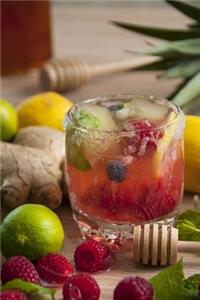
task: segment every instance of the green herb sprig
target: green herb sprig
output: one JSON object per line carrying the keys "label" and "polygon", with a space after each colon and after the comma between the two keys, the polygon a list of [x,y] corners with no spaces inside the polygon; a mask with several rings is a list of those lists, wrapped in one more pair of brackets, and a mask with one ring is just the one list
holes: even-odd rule
{"label": "green herb sprig", "polygon": [[27,294],[29,297],[38,295],[42,296],[47,295],[53,300],[55,300],[55,294],[56,290],[52,288],[47,288],[37,284],[21,280],[22,279],[15,279],[8,282],[1,287],[1,291],[3,291],[13,289],[18,289]]}
{"label": "green herb sprig", "polygon": [[195,300],[199,299],[198,292],[198,284],[200,284],[200,274],[196,274],[186,279],[184,278],[183,265],[182,258],[176,265],[166,268],[150,279],[150,283],[153,285],[155,292],[155,300]]}

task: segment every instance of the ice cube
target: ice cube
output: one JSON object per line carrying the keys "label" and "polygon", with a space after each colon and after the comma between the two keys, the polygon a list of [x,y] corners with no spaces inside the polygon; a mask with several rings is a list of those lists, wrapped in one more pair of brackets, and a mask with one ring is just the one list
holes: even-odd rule
{"label": "ice cube", "polygon": [[110,131],[117,130],[118,128],[116,123],[112,117],[112,116],[109,110],[105,107],[99,105],[93,104],[88,104],[84,103],[79,106],[79,110],[81,111],[85,111],[96,117],[99,122],[99,125],[97,129],[103,131]]}
{"label": "ice cube", "polygon": [[132,103],[135,107],[135,108],[137,115],[138,116],[144,118],[148,120],[153,120],[157,121],[158,120],[163,120],[169,113],[170,109],[166,106],[147,99],[134,99]]}
{"label": "ice cube", "polygon": [[[86,129],[89,129],[85,132],[81,133],[82,138],[81,139],[82,144],[81,147],[84,157],[89,161],[92,166],[98,161],[107,158],[108,154],[113,152],[116,147],[117,149],[116,142],[116,138],[118,127],[112,116],[111,112],[105,107],[99,105],[93,104],[88,104],[84,103],[79,106],[79,112],[84,112],[81,114],[82,118],[85,114],[86,118],[81,120],[81,124],[84,124]],[[89,123],[93,122],[95,118],[96,120],[97,127],[91,127]],[[94,118],[89,118],[88,114]]]}

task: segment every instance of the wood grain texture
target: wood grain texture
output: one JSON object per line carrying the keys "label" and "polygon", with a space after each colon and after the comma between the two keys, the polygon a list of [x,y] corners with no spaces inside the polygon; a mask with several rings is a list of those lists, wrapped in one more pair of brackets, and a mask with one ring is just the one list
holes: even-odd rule
{"label": "wood grain texture", "polygon": [[[109,23],[109,20],[131,21],[136,23],[153,25],[157,24],[169,27],[183,27],[185,22],[190,20],[167,6],[163,9],[160,5],[149,6],[148,8],[135,6],[130,4],[122,5],[99,5],[91,4],[78,6],[61,2],[57,5],[54,5],[52,11],[52,24],[54,45],[54,52],[56,57],[81,57],[90,63],[101,63],[130,58],[130,54],[125,53],[122,49],[142,49],[145,45],[144,37],[115,27]],[[141,73],[129,73],[119,74],[112,77],[101,78],[79,89],[65,94],[68,97],[77,102],[78,101],[99,95],[103,95],[123,92],[130,93],[130,92],[152,94],[160,96],[167,95],[177,81],[156,81],[155,74]],[[117,253],[117,266],[110,272],[104,272],[94,275],[101,287],[101,300],[108,300],[112,299],[113,290],[118,281],[126,276],[135,275],[143,276],[148,279],[159,271],[161,268],[155,267],[139,266],[133,263],[132,256],[132,250],[130,247],[130,251],[125,253],[121,252]],[[19,103],[27,97],[33,94],[41,91],[38,82],[38,78],[37,69],[27,74],[2,78],[2,96],[15,105]],[[76,226],[72,219],[71,211],[65,202],[57,211],[63,223],[65,230],[65,241],[63,252],[72,262],[74,250],[81,240]],[[200,257],[194,254],[184,254],[184,259],[185,271],[186,277],[200,271]],[[187,195],[184,202],[183,209],[189,208],[193,208],[192,195]],[[62,299],[61,292],[57,292],[57,299]]]}
{"label": "wood grain texture", "polygon": [[[126,250],[116,252],[117,258],[117,265],[111,271],[107,272],[101,272],[95,275],[94,276],[98,282],[101,288],[101,300],[112,300],[113,290],[117,283],[123,278],[127,276],[141,276],[148,279],[163,269],[162,267],[146,266],[141,265],[134,263],[132,257],[133,253],[132,249],[132,245],[127,245]],[[72,219],[71,211],[70,207],[63,203],[63,204],[57,211],[57,212],[61,219],[65,230],[65,241],[63,251],[64,255],[66,255],[73,263],[73,255],[75,247],[81,242],[81,239],[76,225]],[[178,260],[183,256],[184,268],[186,277],[200,272],[200,254],[184,253],[185,254],[179,253],[178,256]],[[184,199],[183,210],[187,208],[193,208],[193,203],[191,195],[186,195]],[[57,294],[57,299],[62,299],[60,290]]]}

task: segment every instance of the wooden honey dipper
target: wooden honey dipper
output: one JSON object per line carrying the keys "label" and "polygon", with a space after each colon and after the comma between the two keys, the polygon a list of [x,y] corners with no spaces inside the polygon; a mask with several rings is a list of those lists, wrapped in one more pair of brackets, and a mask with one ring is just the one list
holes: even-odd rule
{"label": "wooden honey dipper", "polygon": [[178,252],[198,253],[200,256],[200,242],[178,241],[178,230],[173,227],[165,225],[153,224],[146,224],[142,226],[134,226],[133,249],[133,253],[134,261],[154,266],[159,265],[163,266],[168,265],[174,264],[177,260],[177,256]]}
{"label": "wooden honey dipper", "polygon": [[99,65],[88,65],[87,62],[79,58],[74,58],[52,59],[48,61],[40,71],[40,78],[41,84],[43,89],[48,90],[65,91],[77,88],[86,83],[93,78],[109,74],[113,74],[128,70],[134,68],[139,67],[143,65],[157,61],[158,59],[154,57],[148,56],[126,60],[108,63],[106,63]]}

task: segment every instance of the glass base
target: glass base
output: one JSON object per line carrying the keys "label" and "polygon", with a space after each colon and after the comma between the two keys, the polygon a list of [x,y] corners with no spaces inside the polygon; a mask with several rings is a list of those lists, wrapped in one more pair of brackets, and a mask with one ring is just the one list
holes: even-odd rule
{"label": "glass base", "polygon": [[[105,222],[104,221],[89,217],[88,215],[83,213],[83,212],[76,209],[72,208],[73,212],[73,217],[79,228],[83,239],[87,239],[91,238],[105,243],[110,245],[114,245],[118,247],[122,246],[126,241],[133,238],[133,234],[134,226],[139,224],[117,224]],[[168,225],[172,226],[174,225],[180,209],[177,209],[167,216],[150,222],[145,222],[145,224],[150,223],[155,223]]]}

